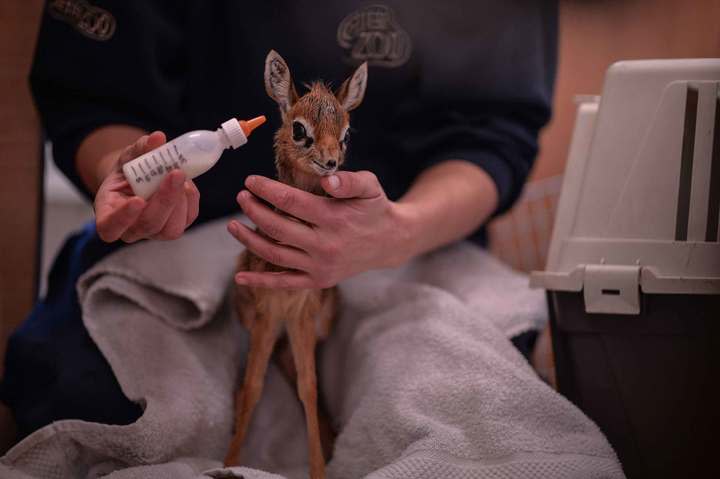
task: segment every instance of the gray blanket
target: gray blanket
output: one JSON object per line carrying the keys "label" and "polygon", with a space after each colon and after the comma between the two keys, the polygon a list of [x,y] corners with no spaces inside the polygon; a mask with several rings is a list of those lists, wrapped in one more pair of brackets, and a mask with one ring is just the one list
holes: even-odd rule
{"label": "gray blanket", "polygon": [[[526,276],[514,273],[474,245],[460,243],[421,258],[402,268],[365,273],[341,284],[342,313],[331,336],[321,351],[319,378],[325,401],[339,434],[327,473],[330,479],[375,478],[623,478],[615,454],[597,427],[569,402],[543,383],[506,338],[545,322],[543,295],[528,289]],[[0,478],[175,478],[242,477],[246,479],[307,477],[305,427],[301,408],[294,391],[274,367],[269,370],[263,397],[257,408],[243,453],[243,467],[223,470],[220,464],[230,440],[233,420],[232,396],[246,354],[247,336],[233,314],[231,279],[240,246],[225,232],[225,220],[198,227],[174,242],[145,242],[122,249],[88,271],[77,285],[85,324],[116,375],[125,395],[144,406],[143,416],[131,425],[113,426],[74,420],[58,421],[30,435],[0,459]]]}

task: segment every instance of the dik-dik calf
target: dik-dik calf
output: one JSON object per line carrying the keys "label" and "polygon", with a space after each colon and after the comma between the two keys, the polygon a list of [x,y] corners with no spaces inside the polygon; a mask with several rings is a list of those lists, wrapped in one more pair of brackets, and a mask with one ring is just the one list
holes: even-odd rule
{"label": "dik-dik calf", "polygon": [[[238,286],[236,306],[239,318],[250,333],[250,345],[243,383],[236,396],[236,413],[235,434],[225,461],[226,465],[237,465],[239,458],[240,448],[248,427],[253,410],[261,395],[267,366],[279,337],[286,333],[290,344],[295,371],[289,372],[288,376],[296,378],[298,394],[305,411],[309,449],[310,475],[312,479],[324,479],[324,461],[318,416],[315,353],[316,343],[328,336],[336,312],[338,293],[336,288],[291,290]],[[275,136],[276,165],[279,181],[314,194],[325,195],[320,183],[322,177],[332,174],[343,164],[348,144],[349,112],[362,103],[367,83],[367,65],[362,63],[334,94],[324,83],[314,82],[302,97],[298,96],[287,63],[273,50],[266,58],[264,79],[268,95],[278,103],[282,117],[282,124]],[[238,270],[257,272],[277,272],[286,270],[245,249],[239,260]],[[271,240],[269,236],[258,230],[259,234]]]}

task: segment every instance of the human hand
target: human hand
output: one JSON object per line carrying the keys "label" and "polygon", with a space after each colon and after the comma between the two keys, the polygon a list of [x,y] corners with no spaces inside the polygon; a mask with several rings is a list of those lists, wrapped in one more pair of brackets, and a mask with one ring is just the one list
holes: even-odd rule
{"label": "human hand", "polygon": [[[291,270],[282,272],[238,272],[235,277],[235,283],[258,287],[299,289],[306,288],[328,288],[355,274],[372,269],[398,265],[409,258],[407,244],[411,237],[407,213],[400,204],[389,201],[375,175],[368,171],[356,172],[339,172],[331,176],[322,178],[321,185],[331,198],[315,195],[261,176],[249,176],[244,184],[250,191],[242,190],[236,198],[245,213],[271,241],[240,222],[233,220],[227,225],[230,233],[256,255],[271,263]],[[301,223],[272,210],[255,197],[250,192],[267,201],[282,211],[305,222]]]}
{"label": "human hand", "polygon": [[177,170],[171,171],[161,183],[158,189],[148,200],[135,196],[122,171],[123,164],[164,144],[167,140],[162,132],[155,132],[140,138],[121,152],[111,172],[102,182],[96,194],[94,204],[97,233],[104,242],[111,242],[121,239],[125,242],[132,243],[145,238],[168,240],[179,238],[187,227],[197,218],[199,210],[199,192],[191,180],[186,180],[184,172]]}

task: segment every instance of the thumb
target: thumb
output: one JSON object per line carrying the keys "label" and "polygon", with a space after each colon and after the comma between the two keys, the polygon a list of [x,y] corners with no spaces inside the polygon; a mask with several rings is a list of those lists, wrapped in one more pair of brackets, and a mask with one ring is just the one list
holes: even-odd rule
{"label": "thumb", "polygon": [[324,190],[333,197],[347,199],[353,198],[370,199],[383,196],[384,191],[375,174],[369,171],[351,172],[342,171],[323,178],[321,184]]}

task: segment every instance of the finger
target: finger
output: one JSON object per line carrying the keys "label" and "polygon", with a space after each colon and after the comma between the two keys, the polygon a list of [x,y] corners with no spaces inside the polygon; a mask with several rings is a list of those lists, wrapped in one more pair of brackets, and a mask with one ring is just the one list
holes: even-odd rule
{"label": "finger", "polygon": [[321,185],[327,193],[336,198],[348,198],[370,199],[384,197],[384,191],[374,173],[368,171],[352,172],[342,171],[321,179]]}
{"label": "finger", "polygon": [[130,161],[135,158],[139,155],[140,147],[142,145],[144,145],[147,140],[148,135],[144,135],[139,138],[132,144],[125,147],[120,154],[118,158],[118,163],[121,165]]}
{"label": "finger", "polygon": [[262,176],[252,175],[245,180],[245,186],[253,193],[259,197],[267,201],[279,209],[293,216],[311,223],[316,224],[322,219],[323,213],[328,207],[326,199]]}
{"label": "finger", "polygon": [[263,204],[253,196],[250,192],[244,190],[239,193],[237,198],[240,205],[247,216],[267,235],[279,242],[296,246],[303,248],[317,239],[314,231],[306,225],[283,216],[272,210]]}
{"label": "finger", "polygon": [[128,182],[124,175],[121,171],[116,171],[107,176],[103,181],[100,187],[98,194],[101,190],[105,192],[128,192],[129,190],[130,195],[134,195],[131,190]]}
{"label": "finger", "polygon": [[152,150],[166,143],[166,135],[161,131],[155,131],[148,135],[144,145],[143,144],[139,154],[142,154]]}
{"label": "finger", "polygon": [[235,276],[235,284],[273,289],[312,289],[316,286],[308,274],[296,272],[238,272]]}
{"label": "finger", "polygon": [[166,142],[166,137],[164,133],[160,131],[155,131],[148,135],[144,135],[137,139],[133,144],[126,147],[120,155],[118,159],[119,164],[121,165],[130,161],[145,153],[154,149],[160,146]]}
{"label": "finger", "polygon": [[132,197],[119,207],[112,210],[108,213],[100,213],[96,220],[96,227],[99,237],[104,241],[109,243],[118,240],[123,234],[137,219],[140,215],[145,205],[145,200],[138,197]]}
{"label": "finger", "polygon": [[147,201],[147,205],[135,224],[128,231],[128,237],[123,240],[136,240],[142,238],[148,238],[157,234],[162,230],[176,205],[183,200],[184,190],[182,186],[185,180],[185,174],[179,170],[174,170],[162,181],[158,190]]}
{"label": "finger", "polygon": [[184,187],[187,205],[186,228],[190,226],[197,218],[199,214],[199,209],[200,193],[196,186],[192,180],[185,181]]}
{"label": "finger", "polygon": [[168,240],[178,239],[185,230],[187,222],[187,201],[183,190],[183,195],[181,195],[178,201],[175,205],[165,224],[160,232],[152,237],[153,239]]}
{"label": "finger", "polygon": [[309,266],[310,258],[306,253],[290,247],[276,244],[263,237],[245,225],[237,221],[233,220],[228,224],[228,230],[232,235],[252,252],[263,259],[277,266],[300,270],[305,270]]}

